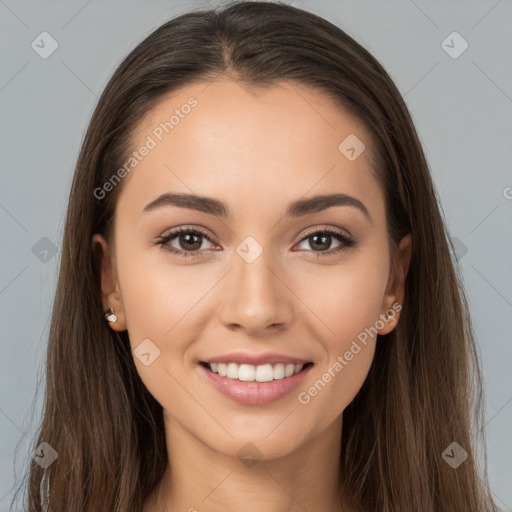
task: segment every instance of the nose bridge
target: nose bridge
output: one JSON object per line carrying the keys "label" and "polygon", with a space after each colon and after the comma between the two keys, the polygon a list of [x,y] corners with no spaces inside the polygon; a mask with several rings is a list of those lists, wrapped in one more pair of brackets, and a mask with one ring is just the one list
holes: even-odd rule
{"label": "nose bridge", "polygon": [[268,326],[288,322],[290,317],[289,299],[286,287],[276,275],[280,272],[271,248],[265,248],[253,237],[249,236],[240,243],[233,254],[233,268],[223,290],[222,321],[227,325],[237,324],[248,329],[252,332],[256,332]]}

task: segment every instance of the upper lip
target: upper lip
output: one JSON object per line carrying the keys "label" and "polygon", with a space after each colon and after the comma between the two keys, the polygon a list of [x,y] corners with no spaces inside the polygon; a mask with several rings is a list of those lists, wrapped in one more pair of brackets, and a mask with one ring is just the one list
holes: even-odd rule
{"label": "upper lip", "polygon": [[278,364],[305,364],[311,361],[296,357],[283,354],[273,353],[253,354],[245,352],[236,352],[227,354],[200,361],[207,363],[225,363],[248,364],[256,366],[260,365],[269,364],[273,365]]}

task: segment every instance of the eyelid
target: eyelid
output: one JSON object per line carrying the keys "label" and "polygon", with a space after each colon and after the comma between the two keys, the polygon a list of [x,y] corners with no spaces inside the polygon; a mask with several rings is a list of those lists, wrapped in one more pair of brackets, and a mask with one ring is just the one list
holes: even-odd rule
{"label": "eyelid", "polygon": [[317,225],[317,226],[310,228],[304,232],[301,233],[299,239],[298,237],[298,242],[301,242],[305,238],[309,236],[318,232],[327,232],[334,233],[345,236],[348,238],[352,239],[352,235],[346,230],[342,228],[334,227],[327,225]]}
{"label": "eyelid", "polygon": [[171,234],[175,235],[181,232],[187,231],[187,232],[191,231],[192,232],[196,231],[202,234],[202,235],[210,240],[213,240],[214,236],[209,233],[207,229],[197,225],[192,224],[190,225],[184,225],[166,229],[161,236],[162,238],[166,237]]}

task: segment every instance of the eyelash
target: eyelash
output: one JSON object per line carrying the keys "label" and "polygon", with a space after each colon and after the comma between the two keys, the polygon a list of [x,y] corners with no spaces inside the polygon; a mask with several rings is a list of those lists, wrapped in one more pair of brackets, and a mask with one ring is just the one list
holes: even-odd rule
{"label": "eyelash", "polygon": [[[353,239],[332,228],[326,228],[309,231],[303,236],[299,242],[300,243],[313,235],[320,234],[326,234],[330,235],[343,243],[338,249],[322,252],[313,251],[316,258],[320,257],[329,256],[346,251],[357,244]],[[213,243],[209,236],[204,232],[196,228],[189,228],[183,227],[169,232],[167,235],[159,237],[155,243],[163,248],[166,244],[179,235],[183,233],[198,235]],[[203,255],[201,251],[182,251],[166,245],[165,249],[174,254],[180,257],[195,257]]]}

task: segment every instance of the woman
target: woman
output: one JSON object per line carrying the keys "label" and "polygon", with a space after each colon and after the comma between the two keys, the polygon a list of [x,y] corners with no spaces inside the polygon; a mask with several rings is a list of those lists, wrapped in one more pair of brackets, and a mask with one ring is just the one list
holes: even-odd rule
{"label": "woman", "polygon": [[497,511],[475,456],[481,422],[481,381],[470,316],[428,166],[410,115],[392,80],[374,57],[340,29],[312,13],[281,3],[240,2],[215,10],[190,12],[162,25],[130,52],[107,84],[91,120],[76,167],[69,203],[48,348],[46,403],[37,448],[54,456],[30,467],[28,510],[82,511],[245,510],[380,511]]}

